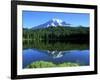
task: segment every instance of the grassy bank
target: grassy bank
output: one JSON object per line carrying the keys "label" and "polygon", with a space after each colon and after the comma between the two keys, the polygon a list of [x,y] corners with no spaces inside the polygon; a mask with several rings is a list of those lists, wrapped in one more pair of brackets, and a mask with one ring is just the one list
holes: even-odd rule
{"label": "grassy bank", "polygon": [[77,63],[65,62],[60,64],[56,64],[52,62],[42,61],[38,61],[34,62],[27,66],[27,68],[42,68],[55,67],[68,67],[81,66]]}

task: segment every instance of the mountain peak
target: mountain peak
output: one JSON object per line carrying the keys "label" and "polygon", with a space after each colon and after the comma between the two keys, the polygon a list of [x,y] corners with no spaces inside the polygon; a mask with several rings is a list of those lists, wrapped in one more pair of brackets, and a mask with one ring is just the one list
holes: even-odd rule
{"label": "mountain peak", "polygon": [[52,21],[60,23],[63,22],[62,20],[57,18],[53,18]]}

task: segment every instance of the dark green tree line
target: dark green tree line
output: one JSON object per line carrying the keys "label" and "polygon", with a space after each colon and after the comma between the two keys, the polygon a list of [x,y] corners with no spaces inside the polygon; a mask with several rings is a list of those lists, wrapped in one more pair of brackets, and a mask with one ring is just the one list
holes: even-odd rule
{"label": "dark green tree line", "polygon": [[89,42],[89,27],[65,27],[61,26],[55,27],[52,26],[44,29],[23,29],[23,39],[27,39],[25,40],[29,39],[34,40],[44,40],[47,41],[45,40],[51,41],[55,40],[56,41],[72,41],[72,42],[76,41],[81,42]]}

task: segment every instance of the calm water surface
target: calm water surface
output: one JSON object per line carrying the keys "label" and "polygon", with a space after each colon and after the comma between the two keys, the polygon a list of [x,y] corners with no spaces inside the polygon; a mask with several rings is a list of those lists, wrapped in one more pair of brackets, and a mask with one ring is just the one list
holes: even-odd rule
{"label": "calm water surface", "polygon": [[24,49],[23,52],[23,68],[27,67],[27,66],[33,62],[38,61],[42,61],[40,60],[45,61],[50,61],[57,64],[65,62],[72,62],[79,63],[81,65],[89,65],[89,50],[69,50],[65,51],[67,50],[63,51],[59,51],[55,50],[53,51],[47,50],[43,50],[32,48],[33,49],[30,48],[28,49]]}

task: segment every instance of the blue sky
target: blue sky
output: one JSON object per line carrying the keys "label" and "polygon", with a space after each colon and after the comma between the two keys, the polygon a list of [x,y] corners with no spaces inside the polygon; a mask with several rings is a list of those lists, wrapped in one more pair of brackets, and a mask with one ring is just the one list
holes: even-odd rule
{"label": "blue sky", "polygon": [[48,21],[49,20],[51,20],[53,18],[57,18],[62,20],[66,22],[67,23],[71,24],[73,27],[81,25],[83,26],[87,26],[85,27],[89,26],[90,19],[90,15],[86,13],[69,13],[55,12],[42,12],[28,11],[23,11],[22,16],[23,14],[22,18],[22,22],[24,23],[22,23],[24,28],[31,28],[38,25],[42,24]]}

